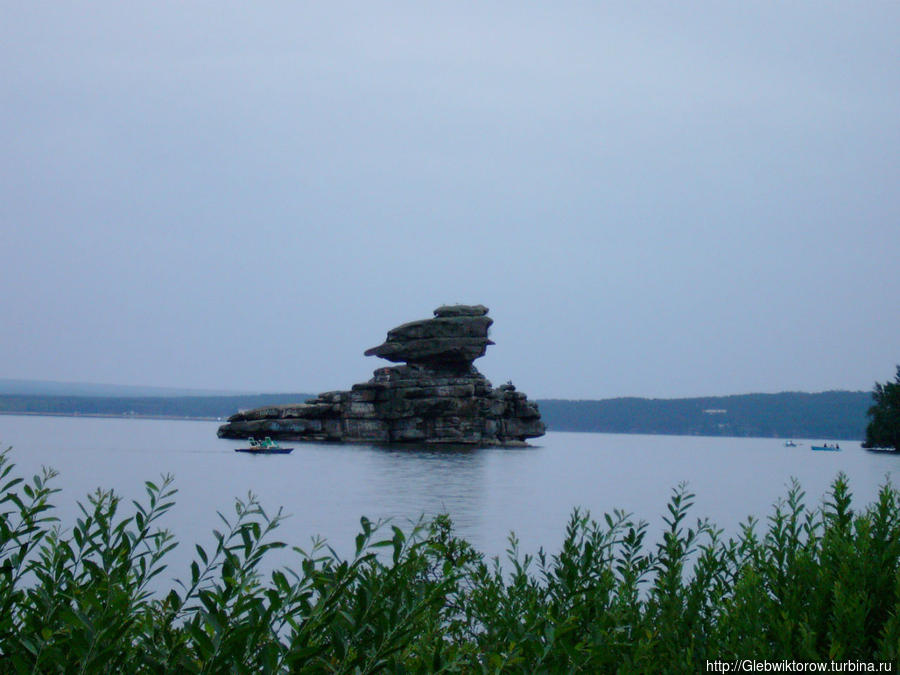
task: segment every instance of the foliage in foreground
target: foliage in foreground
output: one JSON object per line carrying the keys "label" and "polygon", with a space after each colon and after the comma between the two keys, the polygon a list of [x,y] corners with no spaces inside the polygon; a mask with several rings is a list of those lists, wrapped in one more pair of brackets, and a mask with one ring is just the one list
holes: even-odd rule
{"label": "foliage in foreground", "polygon": [[146,484],[147,499],[127,506],[113,493],[99,491],[89,497],[74,525],[62,530],[52,517],[50,471],[27,482],[15,476],[7,451],[0,461],[0,672],[267,673],[290,672],[330,673],[421,672],[435,673],[702,672],[707,659],[897,660],[900,643],[900,494],[888,484],[865,510],[854,512],[845,476],[838,475],[823,506],[809,510],[795,482],[763,526],[749,519],[738,538],[725,540],[709,522],[687,523],[692,497],[683,486],[673,491],[661,541],[646,544],[647,525],[617,511],[597,522],[576,510],[570,518],[561,550],[555,554],[521,555],[512,536],[506,565],[486,559],[453,533],[446,516],[405,531],[362,520],[353,556],[345,560],[321,543],[307,553],[295,548],[296,565],[263,575],[260,565],[268,552],[285,545],[269,539],[283,516],[267,514],[256,500],[239,501],[208,549],[198,545],[187,578],[166,594],[152,594],[149,583],[161,573],[175,541],[158,523],[173,504],[172,479]]}
{"label": "foliage in foreground", "polygon": [[876,383],[872,393],[874,403],[868,411],[869,422],[866,431],[866,438],[862,447],[871,448],[890,448],[900,453],[900,366],[898,364],[894,382]]}

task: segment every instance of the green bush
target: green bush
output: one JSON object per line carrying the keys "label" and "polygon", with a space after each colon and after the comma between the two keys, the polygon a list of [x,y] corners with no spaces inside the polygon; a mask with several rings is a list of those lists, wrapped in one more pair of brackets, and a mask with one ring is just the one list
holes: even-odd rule
{"label": "green bush", "polygon": [[824,504],[810,510],[796,482],[763,525],[750,519],[737,537],[726,540],[709,521],[688,522],[693,497],[682,484],[672,492],[661,540],[647,544],[647,525],[617,511],[598,522],[576,509],[559,553],[523,555],[511,535],[506,563],[487,559],[455,534],[446,515],[408,530],[363,519],[353,555],[345,560],[320,541],[308,551],[293,549],[297,563],[263,575],[260,565],[269,551],[286,545],[271,538],[283,514],[269,515],[253,497],[237,503],[208,550],[198,546],[187,577],[166,593],[152,593],[149,583],[162,572],[175,540],[158,522],[173,505],[172,477],[146,484],[146,499],[126,506],[114,493],[99,491],[88,497],[74,523],[63,530],[52,514],[51,470],[26,482],[15,476],[8,450],[0,458],[0,673],[70,673],[586,673],[703,672],[708,660],[761,659],[897,661],[900,644],[900,494],[887,483],[869,507],[854,512],[846,477],[838,475]]}

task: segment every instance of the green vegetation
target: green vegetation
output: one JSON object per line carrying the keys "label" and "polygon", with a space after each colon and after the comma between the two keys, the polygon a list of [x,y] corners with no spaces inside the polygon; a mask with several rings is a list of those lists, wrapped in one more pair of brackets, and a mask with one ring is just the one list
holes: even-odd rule
{"label": "green vegetation", "polygon": [[[705,436],[740,436],[858,440],[864,437],[867,410],[872,401],[870,392],[837,392],[811,393],[795,392],[681,399],[620,398],[596,401],[538,400],[543,419],[551,431],[700,435]],[[308,394],[270,394],[230,396],[116,397],[8,394],[0,396],[0,412],[17,413],[103,415],[130,415],[199,418],[226,418],[240,409],[301,402],[312,396]]]}
{"label": "green vegetation", "polygon": [[110,491],[92,494],[74,523],[61,530],[52,516],[52,471],[24,483],[4,452],[0,464],[0,672],[165,673],[426,673],[701,672],[709,659],[898,660],[900,632],[900,493],[886,484],[874,504],[855,512],[845,477],[838,475],[823,506],[809,510],[796,483],[762,526],[749,519],[738,538],[726,540],[708,521],[687,522],[693,496],[682,486],[673,491],[661,541],[646,544],[647,525],[617,511],[597,522],[576,510],[569,521],[561,550],[555,554],[521,555],[512,536],[506,564],[487,560],[454,534],[448,517],[406,531],[362,519],[353,557],[343,559],[321,543],[307,553],[295,548],[296,565],[263,574],[261,566],[268,552],[286,545],[271,539],[282,514],[268,515],[256,500],[239,501],[210,548],[198,547],[186,579],[167,593],[151,594],[175,541],[159,524],[175,498],[171,478],[146,485],[147,499],[127,506]]}
{"label": "green vegetation", "polygon": [[866,435],[863,446],[869,448],[891,448],[895,451],[900,451],[900,365],[898,365],[894,382],[876,383],[872,395],[875,403],[868,410],[869,423],[866,429]]}

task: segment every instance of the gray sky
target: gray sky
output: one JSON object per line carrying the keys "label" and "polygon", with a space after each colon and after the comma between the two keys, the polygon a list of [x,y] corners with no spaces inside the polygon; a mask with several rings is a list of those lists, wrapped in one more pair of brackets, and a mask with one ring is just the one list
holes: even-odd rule
{"label": "gray sky", "polygon": [[323,391],[365,381],[382,362],[361,355],[400,322],[427,317],[441,303],[484,303],[492,309],[494,346],[476,365],[496,384],[511,379],[532,397],[599,398],[627,395],[663,397],[791,390],[864,389],[891,377],[900,358],[900,2],[484,3],[3,2],[0,26],[0,377],[242,390]]}

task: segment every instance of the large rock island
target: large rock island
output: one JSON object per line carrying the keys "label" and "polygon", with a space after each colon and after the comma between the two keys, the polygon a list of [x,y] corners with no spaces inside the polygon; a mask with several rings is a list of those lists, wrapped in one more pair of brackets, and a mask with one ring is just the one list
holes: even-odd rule
{"label": "large rock island", "polygon": [[379,368],[368,382],[353,385],[352,390],[327,392],[302,404],[273,406],[237,412],[217,431],[220,438],[242,438],[268,436],[276,439],[321,441],[454,443],[478,445],[522,445],[527,439],[544,435],[545,429],[537,405],[508,383],[496,388],[474,367],[473,361],[485,354],[487,346],[494,344],[487,336],[492,321],[485,306],[451,305],[434,309],[434,318],[410,322],[390,330],[384,343],[364,352],[402,365]]}

